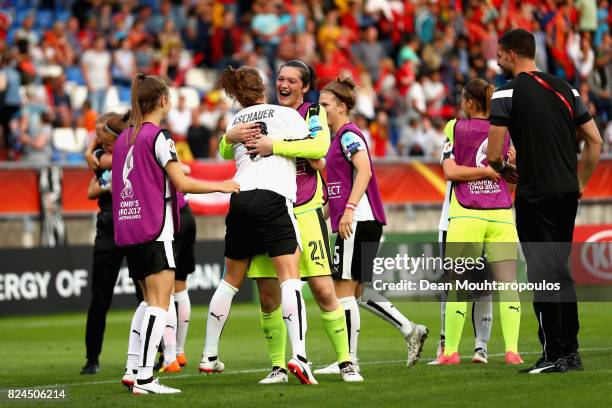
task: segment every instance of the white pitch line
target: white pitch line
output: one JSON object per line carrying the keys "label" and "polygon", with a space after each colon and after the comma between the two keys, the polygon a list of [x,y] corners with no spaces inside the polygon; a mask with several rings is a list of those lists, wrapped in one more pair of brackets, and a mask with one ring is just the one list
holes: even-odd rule
{"label": "white pitch line", "polygon": [[[28,387],[16,387],[8,389],[1,389],[0,392],[7,392],[11,389],[23,388],[34,389],[47,389],[62,388],[76,386],[101,385],[108,384],[120,384],[120,379],[114,380],[99,381],[59,384],[53,384]],[[249,374],[261,372],[268,372],[270,368],[259,368],[257,369],[249,369],[225,372],[222,374],[218,374],[223,376],[234,375]],[[374,365],[395,364],[404,362],[407,360],[404,359],[400,360],[359,361],[359,365]],[[181,374],[163,377],[163,381],[167,381],[176,379],[196,377],[205,377],[209,375],[198,373],[192,374]],[[605,347],[601,348],[586,348],[580,349],[580,352],[611,351],[612,347]],[[542,350],[538,351],[534,351],[520,352],[521,355],[526,355],[541,354]],[[497,353],[488,355],[491,357],[498,357],[505,356],[505,353]],[[420,361],[431,361],[434,359],[422,359]],[[324,365],[319,368],[325,367]]]}

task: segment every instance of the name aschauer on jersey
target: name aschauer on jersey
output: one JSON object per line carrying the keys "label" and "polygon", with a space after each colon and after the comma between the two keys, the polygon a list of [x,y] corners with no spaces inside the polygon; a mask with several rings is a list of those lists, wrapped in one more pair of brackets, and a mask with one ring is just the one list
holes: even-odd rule
{"label": "name aschauer on jersey", "polygon": [[260,110],[243,114],[234,118],[232,125],[233,126],[240,123],[245,123],[263,120],[263,119],[270,118],[274,117],[274,109],[266,109],[264,110]]}

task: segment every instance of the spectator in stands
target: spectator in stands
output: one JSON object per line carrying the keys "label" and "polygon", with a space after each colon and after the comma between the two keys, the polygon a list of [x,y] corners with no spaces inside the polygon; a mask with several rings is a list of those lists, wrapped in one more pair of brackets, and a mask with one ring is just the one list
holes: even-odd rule
{"label": "spectator in stands", "polygon": [[591,38],[589,33],[584,33],[581,35],[578,33],[570,33],[568,36],[568,55],[572,58],[577,74],[576,82],[585,81],[591,72],[593,68],[595,56],[594,52],[591,46]]}
{"label": "spectator in stands", "polygon": [[243,30],[236,25],[236,17],[234,11],[227,9],[224,13],[222,26],[214,29],[211,40],[212,54],[212,64],[220,70],[230,66],[235,67],[239,66],[242,58],[242,48]]}
{"label": "spectator in stands", "polygon": [[167,56],[162,56],[160,61],[159,70],[159,76],[166,78],[171,85],[177,87],[182,86],[184,79],[184,74],[189,62],[182,58],[181,54],[182,50],[179,46],[175,46],[170,48]]}
{"label": "spectator in stands", "polygon": [[0,57],[0,151],[6,148],[8,157],[12,159],[13,153],[13,144],[11,123],[20,109],[22,104],[21,97],[19,92],[20,80],[20,74],[14,66],[13,60],[9,51],[5,51]]}
{"label": "spectator in stands", "polygon": [[390,147],[390,139],[389,118],[386,112],[381,110],[377,112],[375,120],[370,126],[370,130],[373,146],[370,147],[370,151],[372,152],[374,157],[387,157],[388,147]]}
{"label": "spectator in stands", "polygon": [[280,36],[286,28],[281,25],[281,21],[278,14],[278,9],[280,4],[272,0],[268,0],[262,4],[255,3],[253,7],[255,14],[251,24],[251,28],[255,36],[256,45],[262,47],[269,67],[272,72],[276,72],[276,64],[275,62],[278,50],[278,46],[280,42]]}
{"label": "spectator in stands", "polygon": [[427,103],[423,86],[424,82],[425,76],[423,72],[419,72],[416,76],[415,80],[412,84],[406,97],[407,113],[408,118],[417,118],[417,119],[426,114],[427,108]]}
{"label": "spectator in stands", "polygon": [[576,0],[575,5],[576,9],[579,11],[580,15],[578,27],[581,32],[589,32],[594,33],[597,29],[597,0]]}
{"label": "spectator in stands", "polygon": [[23,21],[21,27],[15,32],[14,37],[14,41],[18,42],[21,40],[25,40],[28,44],[28,48],[31,49],[38,46],[40,39],[39,35],[34,29],[35,19],[35,15],[33,11],[27,15]]}
{"label": "spectator in stands", "polygon": [[159,5],[159,10],[155,13],[147,20],[146,29],[151,35],[156,36],[165,31],[166,25],[168,21],[172,21],[171,4],[170,0],[162,0]]}
{"label": "spectator in stands", "polygon": [[88,98],[94,111],[98,113],[103,113],[105,107],[107,91],[111,84],[111,65],[112,61],[110,53],[106,49],[106,40],[102,37],[98,37],[94,43],[94,48],[88,50],[82,55],[81,62],[82,71],[88,90]]}
{"label": "spectator in stands", "polygon": [[[49,112],[45,89],[34,85],[29,85],[26,89],[26,97],[20,112],[18,131],[18,147],[22,149],[26,158],[33,161],[37,159],[48,160],[51,158],[50,142],[50,135],[46,135],[47,125],[54,119]],[[46,114],[45,119],[43,119],[43,114]],[[46,140],[45,136],[49,136]]]}
{"label": "spectator in stands", "polygon": [[189,129],[187,131],[187,141],[194,159],[205,159],[211,157],[211,144],[217,145],[217,139],[211,137],[213,134],[210,129],[200,123],[200,116],[197,111],[193,111],[192,118]]}
{"label": "spectator in stands", "polygon": [[188,128],[191,126],[192,118],[192,111],[187,107],[185,102],[186,100],[184,96],[180,95],[178,99],[178,104],[169,111],[167,119],[168,124],[171,134],[179,139],[183,139],[186,137]]}
{"label": "spectator in stands", "polygon": [[157,35],[159,45],[162,55],[167,55],[171,49],[175,47],[179,48],[183,48],[183,42],[179,34],[176,30],[175,24],[173,20],[168,19],[164,22],[162,30]]}
{"label": "spectator in stands", "polygon": [[133,51],[130,49],[129,44],[126,38],[119,39],[119,48],[113,52],[113,66],[112,70],[113,74],[113,82],[121,86],[130,87],[132,78],[139,72],[136,63],[136,58]]}
{"label": "spectator in stands", "polygon": [[416,142],[418,133],[420,132],[419,125],[419,120],[413,117],[414,118],[409,119],[408,124],[401,129],[401,133],[400,137],[398,141],[397,151],[400,156],[423,156],[424,154],[422,150]]}
{"label": "spectator in stands", "polygon": [[354,61],[353,61],[356,66],[362,65],[368,72],[374,82],[378,81],[380,70],[380,61],[384,59],[386,55],[383,45],[378,40],[378,31],[376,26],[372,25],[367,27],[362,41],[352,46],[351,51],[353,55]]}
{"label": "spectator in stands", "polygon": [[425,77],[423,84],[423,91],[425,98],[428,113],[432,116],[437,116],[441,115],[441,110],[443,106],[447,93],[446,89],[441,81],[441,75],[439,70],[435,70],[430,75]]}
{"label": "spectator in stands", "polygon": [[140,42],[135,49],[134,54],[137,71],[147,74],[151,72],[153,62],[154,58],[154,51],[150,42],[145,39]]}
{"label": "spectator in stands", "polygon": [[89,101],[85,101],[82,106],[79,117],[77,120],[77,127],[81,127],[86,129],[93,136],[95,132],[95,124],[97,119],[100,115],[93,109],[91,104]]}
{"label": "spectator in stands", "polygon": [[57,20],[53,25],[52,29],[44,34],[44,52],[47,60],[52,63],[63,66],[71,66],[74,62],[74,53],[73,48],[69,41],[65,31],[65,27],[63,23]]}
{"label": "spectator in stands", "polygon": [[597,29],[595,34],[594,43],[595,47],[599,47],[602,41],[604,34],[609,33],[609,23],[608,25],[609,17],[609,0],[599,0],[599,6],[597,12]]}
{"label": "spectator in stands", "polygon": [[[47,81],[49,64],[62,65],[72,95],[73,82],[89,85],[89,97],[96,110],[104,111],[103,95],[112,81],[117,85],[130,79],[135,72],[163,74],[176,86],[184,85],[184,75],[191,66],[208,67],[207,77],[214,78],[216,71],[228,65],[256,65],[266,80],[274,79],[276,61],[297,58],[315,65],[320,87],[341,74],[360,79],[360,102],[356,109],[373,120],[375,110],[386,110],[392,144],[409,118],[436,115],[451,116],[458,102],[462,86],[474,77],[483,77],[501,87],[505,80],[492,68],[499,33],[515,27],[525,28],[533,32],[536,39],[536,63],[541,70],[563,75],[577,87],[587,82],[590,93],[590,106],[603,130],[610,119],[609,77],[610,73],[609,0],[482,1],[440,2],[429,0],[397,1],[304,1],[260,0],[253,2],[198,0],[160,0],[153,8],[153,2],[84,0],[72,0],[71,14],[54,20],[53,26],[40,37],[49,24],[47,19],[38,21],[34,7],[19,24],[11,24],[10,16],[17,15],[10,5],[0,13],[0,54],[11,48],[22,85]],[[103,68],[97,71],[103,80],[90,80],[79,72],[96,68],[83,66],[96,51],[97,38],[107,38],[102,54],[111,54],[112,76]],[[53,82],[49,91],[55,126],[70,125],[68,97]],[[212,134],[220,116],[203,109],[204,123],[213,118],[209,129]],[[105,58],[93,58],[93,64],[106,67]],[[416,78],[419,71],[427,73],[428,78]],[[120,99],[125,102],[126,93],[119,89]],[[441,75],[439,80],[430,72],[438,70]],[[54,2],[38,2],[41,8]]]}
{"label": "spectator in stands", "polygon": [[72,102],[66,91],[66,76],[63,74],[53,80],[51,88],[51,96],[53,104],[54,114],[55,119],[54,124],[55,127],[73,127],[73,117]]}

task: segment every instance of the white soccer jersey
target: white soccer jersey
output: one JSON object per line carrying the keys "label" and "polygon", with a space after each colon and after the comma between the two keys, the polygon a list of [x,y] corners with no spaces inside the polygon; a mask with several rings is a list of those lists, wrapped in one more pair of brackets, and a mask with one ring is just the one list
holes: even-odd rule
{"label": "white soccer jersey", "polygon": [[[438,228],[439,231],[447,231],[449,223],[449,214],[450,200],[452,192],[452,181],[447,181],[445,196],[444,200]],[[454,158],[452,151],[452,143],[447,136],[443,142],[442,154],[441,155],[440,163],[441,165],[446,158]]]}
{"label": "white soccer jersey", "polygon": [[[273,155],[252,160],[244,144],[240,143],[232,145],[237,169],[234,179],[240,184],[241,191],[247,191],[257,189],[263,189],[273,191],[295,202],[296,198],[296,173],[295,158]],[[295,109],[269,104],[258,104],[241,110],[233,116],[227,126],[226,133],[236,125],[240,123],[261,122],[263,131],[274,140],[292,140],[308,138],[309,132],[308,125]]]}
{"label": "white soccer jersey", "polygon": [[449,221],[448,217],[449,213],[450,201],[452,186],[452,182],[448,181],[447,183],[444,201],[441,214],[439,223],[438,228],[439,231],[447,231],[448,229]]}

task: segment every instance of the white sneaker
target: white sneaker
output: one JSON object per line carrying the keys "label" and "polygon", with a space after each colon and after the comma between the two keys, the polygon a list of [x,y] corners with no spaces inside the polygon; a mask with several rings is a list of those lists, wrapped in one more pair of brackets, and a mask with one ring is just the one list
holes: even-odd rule
{"label": "white sneaker", "polygon": [[318,384],[312,373],[310,365],[302,362],[297,359],[292,358],[287,365],[289,371],[303,384]]}
{"label": "white sneaker", "polygon": [[[208,374],[215,373],[223,373],[225,366],[217,357],[211,357],[203,356],[202,360],[199,365],[199,372]],[[210,360],[212,358],[215,360]]]}
{"label": "white sneaker", "polygon": [[488,362],[488,357],[487,350],[483,348],[479,348],[475,350],[472,360],[472,363],[478,363],[487,364]]}
{"label": "white sneaker", "polygon": [[344,366],[344,367],[340,369],[340,375],[343,381],[346,382],[363,382],[364,380],[353,364],[349,362],[349,363]]}
{"label": "white sneaker", "polygon": [[444,350],[444,340],[440,340],[438,343],[436,355],[436,359],[428,363],[428,365],[439,365],[440,363],[439,359],[442,354],[443,354]]}
{"label": "white sneaker", "polygon": [[131,370],[126,370],[126,371],[121,381],[123,385],[125,385],[130,391],[136,381],[137,374],[135,373]]}
{"label": "white sneaker", "polygon": [[288,383],[288,377],[286,369],[276,366],[275,366],[269,374],[263,379],[259,381],[259,384],[267,385],[269,384],[273,384]]}
{"label": "white sneaker", "polygon": [[[334,362],[328,366],[314,370],[314,374],[320,374],[324,375],[333,374],[340,374],[340,369],[337,362]],[[360,367],[357,363],[353,363],[353,369],[359,373],[360,373]]]}
{"label": "white sneaker", "polygon": [[143,384],[138,384],[138,381],[135,382],[132,391],[135,394],[170,394],[181,393],[181,390],[173,388],[160,384],[158,378],[153,378],[149,383]]}
{"label": "white sneaker", "polygon": [[418,324],[414,324],[413,327],[412,332],[405,338],[408,350],[407,363],[407,367],[412,367],[419,360],[423,347],[425,341],[427,337],[429,330],[423,325]]}

